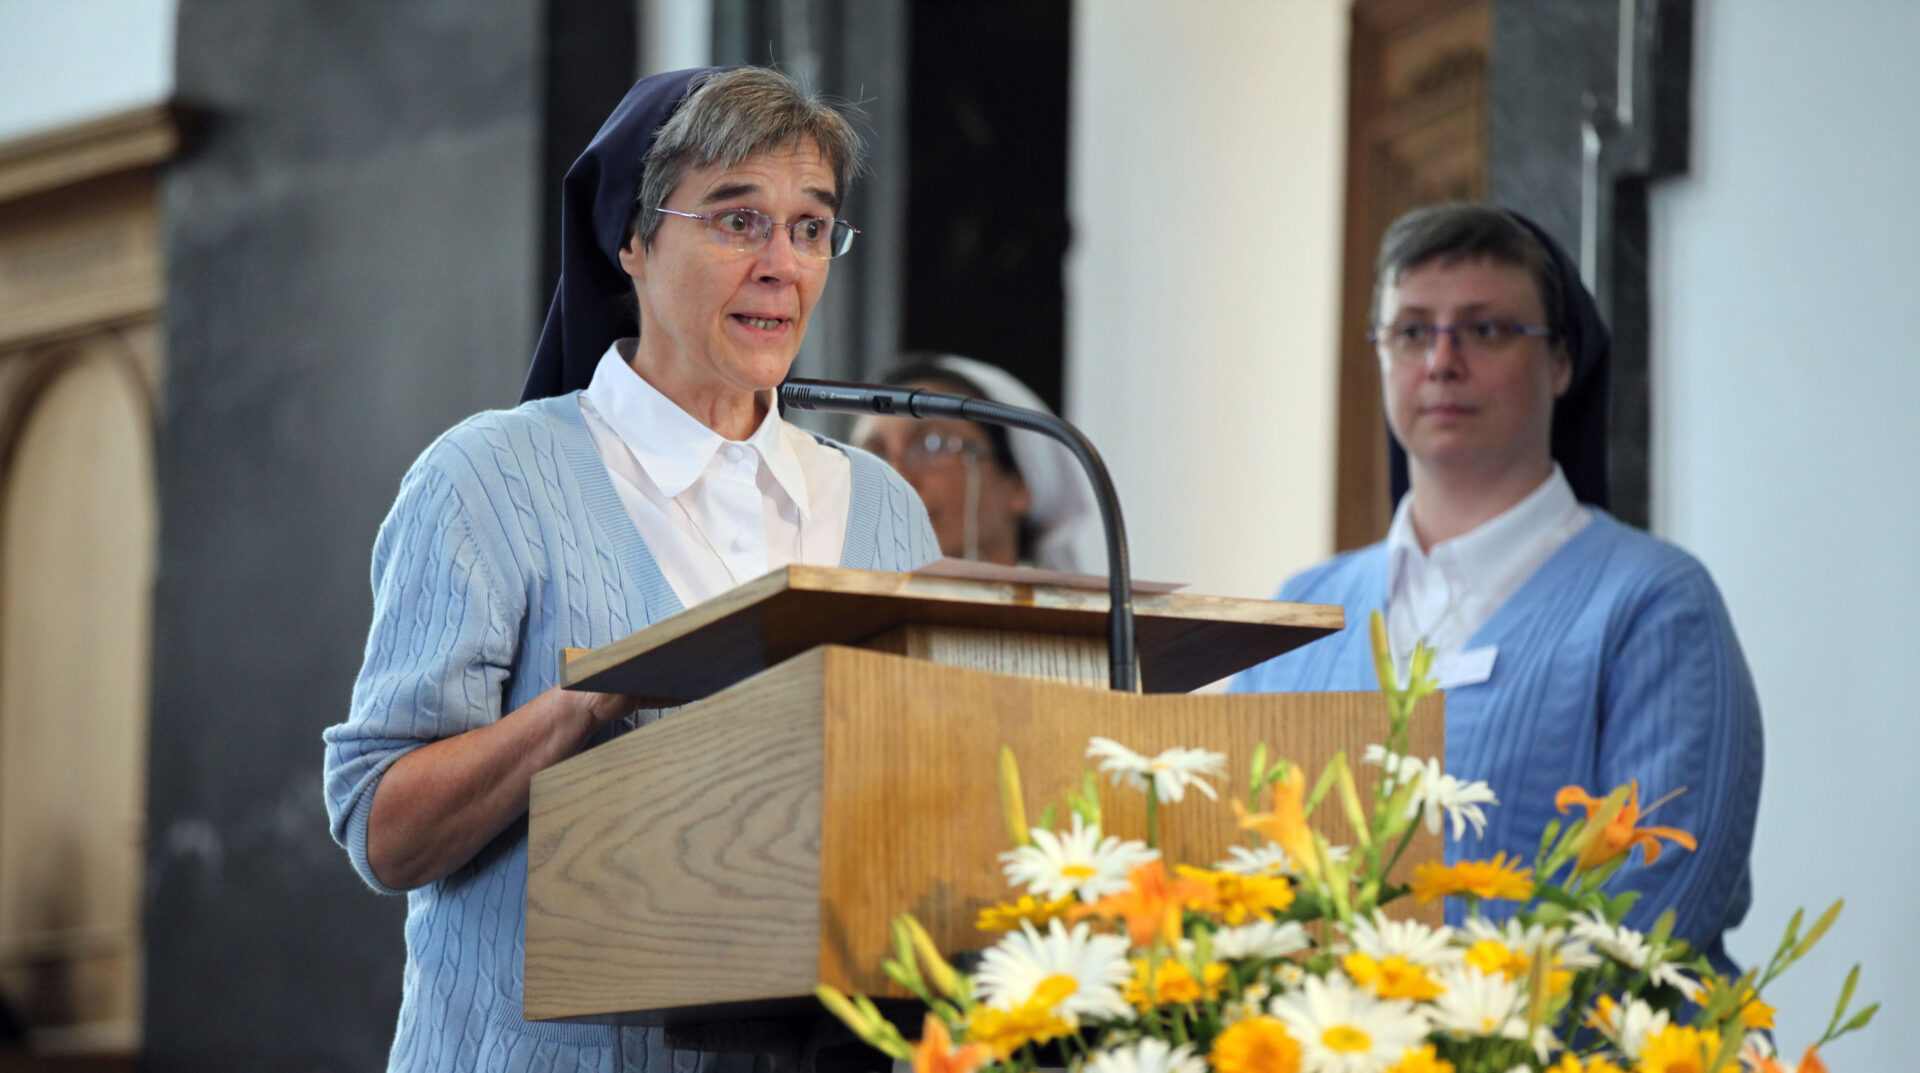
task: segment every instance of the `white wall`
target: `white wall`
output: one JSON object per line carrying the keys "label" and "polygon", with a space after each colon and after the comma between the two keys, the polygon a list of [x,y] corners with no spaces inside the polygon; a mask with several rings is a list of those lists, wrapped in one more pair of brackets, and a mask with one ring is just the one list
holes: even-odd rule
{"label": "white wall", "polygon": [[1755,854],[1756,903],[1732,948],[1746,965],[1763,961],[1795,906],[1818,910],[1844,894],[1849,910],[1822,949],[1784,980],[1781,1042],[1793,1055],[1821,1031],[1849,963],[1865,962],[1860,992],[1888,1004],[1880,1026],[1833,1049],[1832,1069],[1895,1070],[1913,1063],[1903,1029],[1920,1005],[1920,983],[1909,969],[1920,948],[1920,917],[1911,906],[1920,883],[1920,839],[1913,830],[1915,659],[1920,650],[1920,334],[1914,327],[1920,296],[1920,74],[1910,55],[1920,36],[1920,5],[1859,0],[1702,0],[1697,10],[1692,171],[1654,196],[1655,528],[1699,555],[1722,585],[1759,688],[1766,720],[1768,761]]}
{"label": "white wall", "polygon": [[0,141],[164,100],[172,93],[176,0],[0,0]]}
{"label": "white wall", "polygon": [[1123,498],[1137,576],[1190,582],[1196,592],[1267,597],[1285,574],[1325,555],[1331,547],[1339,245],[1345,116],[1346,4],[1338,0],[1085,0],[1074,7],[1069,200],[1074,237],[1067,268],[1067,413],[1101,449]]}

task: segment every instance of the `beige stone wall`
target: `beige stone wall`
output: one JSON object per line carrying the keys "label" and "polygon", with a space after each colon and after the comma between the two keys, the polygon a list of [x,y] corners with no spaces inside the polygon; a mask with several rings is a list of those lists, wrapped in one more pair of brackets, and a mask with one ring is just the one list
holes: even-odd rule
{"label": "beige stone wall", "polygon": [[151,109],[0,146],[0,993],[31,1026],[35,1050],[127,1052],[138,1049],[151,611],[156,534],[153,451],[160,340],[161,278],[155,168],[173,150],[173,127],[164,112]]}

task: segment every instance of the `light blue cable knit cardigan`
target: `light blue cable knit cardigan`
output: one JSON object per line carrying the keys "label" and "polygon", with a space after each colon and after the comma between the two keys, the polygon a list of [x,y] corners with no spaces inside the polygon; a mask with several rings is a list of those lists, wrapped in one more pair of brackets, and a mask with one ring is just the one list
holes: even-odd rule
{"label": "light blue cable knit cardigan", "polygon": [[[386,892],[367,864],[367,821],[378,780],[395,760],[421,745],[491,723],[556,684],[561,648],[602,646],[683,609],[622,505],[581,419],[576,393],[472,417],[436,440],[412,466],[374,545],[374,618],[348,719],[325,732],[325,791],[332,831],[367,884]],[[525,1022],[521,1010],[527,841],[524,816],[454,874],[408,893],[404,992],[389,1070],[693,1071],[714,1066],[714,1056],[667,1050],[659,1030]],[[841,566],[887,570],[910,570],[939,556],[923,504],[898,476],[871,454],[837,445],[851,458],[852,499]],[[638,718],[602,729],[595,744],[637,726]]]}
{"label": "light blue cable knit cardigan", "polygon": [[[1639,781],[1643,808],[1664,794],[1685,788],[1646,822],[1681,828],[1698,836],[1698,852],[1670,845],[1652,868],[1630,863],[1609,888],[1643,892],[1627,923],[1645,931],[1665,907],[1677,910],[1675,932],[1729,970],[1721,934],[1741,921],[1751,901],[1749,859],[1762,772],[1762,726],[1755,690],[1722,600],[1705,569],[1687,553],[1596,510],[1592,521],[1556,553],[1479,630],[1465,647],[1499,646],[1489,680],[1446,692],[1446,770],[1457,777],[1488,781],[1501,803],[1490,810],[1485,838],[1446,843],[1445,860],[1483,859],[1503,850],[1531,863],[1561,786],[1575,783],[1598,795],[1632,778]],[[1367,622],[1386,603],[1387,551],[1381,543],[1333,558],[1288,580],[1277,599],[1344,606],[1349,628],[1245,672],[1232,683],[1236,692],[1278,692],[1376,689]],[[1449,922],[1460,923],[1460,906],[1448,905]]]}

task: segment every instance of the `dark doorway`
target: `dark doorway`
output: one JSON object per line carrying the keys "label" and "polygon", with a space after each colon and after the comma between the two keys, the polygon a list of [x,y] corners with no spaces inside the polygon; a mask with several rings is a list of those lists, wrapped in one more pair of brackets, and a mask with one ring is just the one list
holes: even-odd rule
{"label": "dark doorway", "polygon": [[1067,211],[1067,144],[1070,29],[1069,0],[916,0],[911,4],[909,62],[907,243],[902,342],[906,349],[954,352],[1000,365],[1024,380],[1053,407],[1061,404],[1064,334],[1063,258],[1070,239]]}

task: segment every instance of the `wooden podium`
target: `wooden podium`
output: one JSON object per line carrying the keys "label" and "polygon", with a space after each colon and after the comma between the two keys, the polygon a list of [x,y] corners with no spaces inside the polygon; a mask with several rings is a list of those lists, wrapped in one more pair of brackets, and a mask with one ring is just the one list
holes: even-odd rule
{"label": "wooden podium", "polygon": [[[996,780],[998,749],[1010,745],[1020,763],[1030,815],[1080,785],[1087,739],[1103,734],[1146,754],[1177,744],[1227,753],[1223,796],[1242,791],[1256,744],[1317,770],[1334,753],[1385,740],[1386,714],[1377,694],[1195,695],[1187,692],[1342,627],[1341,608],[1165,593],[1135,597],[1144,694],[1106,689],[1104,591],[1002,581],[791,566],[596,651],[569,656],[565,682],[686,708],[536,775],[531,799],[524,1012],[528,1019],[683,1025],[810,1010],[816,981],[875,996],[904,994],[879,972],[893,914],[913,911],[944,950],[982,949],[994,940],[973,927],[978,909],[1011,896],[996,855],[1009,847]],[[1210,865],[1243,839],[1227,806],[1191,791],[1184,802],[1162,807],[1161,844],[1170,861]],[[1144,830],[1144,795],[1101,779],[1107,830],[1134,838]],[[1437,697],[1413,721],[1412,753],[1443,755],[1443,723]],[[1338,809],[1321,809],[1314,820],[1336,843],[1349,837]],[[1422,831],[1403,863],[1440,857],[1440,840]]]}

